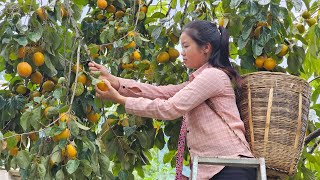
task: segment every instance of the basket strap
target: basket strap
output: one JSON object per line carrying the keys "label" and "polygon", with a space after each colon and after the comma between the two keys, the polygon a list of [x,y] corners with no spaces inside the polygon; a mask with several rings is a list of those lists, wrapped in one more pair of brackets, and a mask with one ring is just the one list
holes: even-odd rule
{"label": "basket strap", "polygon": [[254,132],[253,127],[252,112],[251,94],[251,90],[252,89],[248,88],[248,111],[249,119],[248,117],[249,130],[251,143],[252,151],[254,151]]}
{"label": "basket strap", "polygon": [[208,99],[205,101],[208,106],[217,114],[220,118],[229,128],[233,133],[240,141],[249,151],[250,153],[251,151],[251,150],[249,146],[238,136],[228,123],[223,116],[222,117],[220,113],[218,113],[218,112],[215,108],[213,102]]}
{"label": "basket strap", "polygon": [[265,126],[264,143],[264,155],[266,158],[266,151],[268,142],[268,138],[270,126],[271,114],[272,109],[273,93],[273,88],[271,88],[269,92],[269,96],[267,109],[266,122]]}
{"label": "basket strap", "polygon": [[[294,150],[296,150],[298,146],[299,139],[301,134],[301,130],[302,122],[301,123],[302,115],[302,95],[303,94],[299,93],[299,102],[298,106],[299,104],[298,115],[298,122],[296,131],[296,135],[294,145]],[[289,174],[292,174],[294,169],[296,165],[296,163],[292,163],[289,170]]]}

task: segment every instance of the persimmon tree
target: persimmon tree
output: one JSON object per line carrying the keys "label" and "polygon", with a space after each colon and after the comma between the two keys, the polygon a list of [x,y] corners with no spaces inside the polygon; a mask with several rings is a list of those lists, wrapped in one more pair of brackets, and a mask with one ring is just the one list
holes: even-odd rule
{"label": "persimmon tree", "polygon": [[241,74],[259,71],[278,71],[298,76],[308,80],[313,88],[311,111],[316,113],[309,123],[305,149],[299,164],[298,172],[292,179],[311,179],[319,177],[320,168],[317,163],[320,157],[317,147],[319,143],[319,124],[317,120],[320,114],[319,98],[320,48],[319,2],[307,0],[282,1],[278,0],[225,0],[221,1],[209,0],[172,0],[168,1],[138,0],[80,0],[48,1],[19,0],[10,2],[0,1],[1,5],[5,7],[1,12],[0,33],[0,72],[4,72],[5,82],[0,89],[0,119],[1,157],[7,170],[19,167],[22,179],[73,178],[134,179],[132,172],[137,171],[139,176],[144,177],[144,166],[153,158],[149,151],[152,147],[161,149],[167,144],[169,151],[161,161],[174,167],[180,121],[164,121],[126,114],[123,106],[95,98],[94,86],[99,84],[99,88],[104,88],[99,79],[100,74],[89,74],[88,63],[92,61],[105,65],[112,74],[119,76],[157,85],[178,84],[188,79],[188,72],[179,59],[178,45],[182,27],[188,22],[195,19],[209,20],[227,28],[231,36],[230,55],[232,62]]}

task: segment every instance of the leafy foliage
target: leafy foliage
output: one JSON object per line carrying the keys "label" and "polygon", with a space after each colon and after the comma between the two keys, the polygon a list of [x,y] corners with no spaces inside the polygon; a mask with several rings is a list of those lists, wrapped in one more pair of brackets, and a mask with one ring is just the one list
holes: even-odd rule
{"label": "leafy foliage", "polygon": [[[189,77],[181,61],[175,58],[159,59],[158,55],[176,47],[183,25],[194,19],[203,19],[215,22],[227,28],[232,38],[230,48],[232,63],[242,74],[266,70],[289,73],[310,81],[313,90],[311,109],[316,112],[316,120],[309,123],[308,134],[319,129],[318,118],[320,114],[319,101],[320,45],[319,2],[306,0],[283,1],[275,0],[225,0],[221,1],[209,0],[152,1],[134,0],[107,0],[107,9],[99,9],[96,1],[78,0],[53,1],[49,4],[40,4],[35,1],[20,0],[15,2],[1,2],[5,7],[0,15],[0,71],[5,73],[4,77],[6,81],[0,91],[0,115],[1,159],[4,160],[6,169],[19,167],[22,179],[46,179],[53,178],[60,179],[85,177],[89,179],[99,178],[108,179],[134,179],[132,171],[136,170],[141,177],[145,175],[143,166],[150,164],[151,156],[149,150],[155,147],[161,149],[167,145],[169,152],[164,155],[163,162],[175,166],[175,156],[180,125],[180,120],[163,122],[158,120],[133,116],[125,113],[124,108],[95,98],[94,86],[97,82],[98,75],[88,74],[88,62],[93,61],[106,65],[112,74],[125,78],[129,78],[156,85],[177,84],[185,81]],[[298,172],[292,179],[313,179],[319,176],[318,160],[320,156],[317,148],[310,150],[320,142],[317,136],[305,148],[300,160]],[[27,62],[32,68],[32,72],[41,72],[40,83],[35,83],[33,77],[19,77],[17,67],[20,62]],[[34,65],[33,55],[36,51],[44,54],[44,64],[40,66]],[[266,57],[272,64],[257,64],[258,57]],[[309,11],[310,17],[304,19],[299,11]],[[165,137],[169,138],[167,143]]]}

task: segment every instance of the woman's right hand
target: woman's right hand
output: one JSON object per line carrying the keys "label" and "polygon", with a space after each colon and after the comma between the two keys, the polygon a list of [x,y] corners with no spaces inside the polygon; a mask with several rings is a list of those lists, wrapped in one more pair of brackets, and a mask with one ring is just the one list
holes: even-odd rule
{"label": "woman's right hand", "polygon": [[92,61],[87,65],[89,65],[89,69],[91,73],[100,72],[100,77],[98,78],[103,79],[104,79],[108,80],[115,89],[118,90],[120,85],[119,86],[119,81],[117,77],[112,75],[112,74],[109,73],[105,66],[98,64]]}

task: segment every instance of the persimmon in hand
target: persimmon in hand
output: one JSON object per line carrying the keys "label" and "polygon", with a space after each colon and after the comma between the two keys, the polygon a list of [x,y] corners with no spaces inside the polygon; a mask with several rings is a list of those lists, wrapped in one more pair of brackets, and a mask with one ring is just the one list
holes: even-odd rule
{"label": "persimmon in hand", "polygon": [[103,91],[107,91],[108,89],[107,85],[103,82],[105,81],[99,81],[101,82],[97,83],[97,86],[99,90]]}

